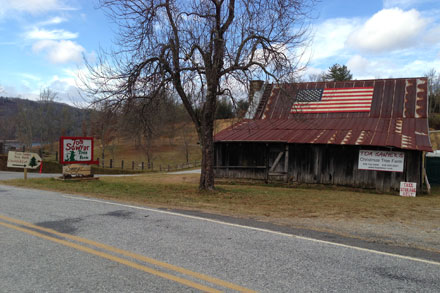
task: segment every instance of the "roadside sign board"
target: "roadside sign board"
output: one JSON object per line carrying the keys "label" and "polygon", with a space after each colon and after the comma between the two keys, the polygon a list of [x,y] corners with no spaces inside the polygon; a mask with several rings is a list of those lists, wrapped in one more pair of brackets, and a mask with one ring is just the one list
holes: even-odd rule
{"label": "roadside sign board", "polygon": [[42,161],[39,155],[35,153],[25,152],[21,152],[9,151],[8,154],[7,167],[12,168],[18,168],[35,169],[39,167]]}
{"label": "roadside sign board", "polygon": [[93,160],[93,150],[94,148],[93,137],[60,137],[60,163],[64,165],[65,164],[97,164],[97,162]]}
{"label": "roadside sign board", "polygon": [[81,164],[69,164],[63,166],[63,175],[68,175],[76,177],[80,177],[82,176],[86,177],[91,176],[91,165]]}
{"label": "roadside sign board", "polygon": [[400,196],[411,197],[416,197],[416,187],[417,183],[409,182],[401,182],[400,185]]}
{"label": "roadside sign board", "polygon": [[392,172],[403,172],[404,166],[404,160],[405,154],[402,152],[387,151],[375,150],[360,150],[359,153],[358,169],[363,170],[385,171]]}

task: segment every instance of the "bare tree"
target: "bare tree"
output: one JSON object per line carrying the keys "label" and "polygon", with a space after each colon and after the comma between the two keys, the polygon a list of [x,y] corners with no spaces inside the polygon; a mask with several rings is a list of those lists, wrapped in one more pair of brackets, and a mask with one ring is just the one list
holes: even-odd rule
{"label": "bare tree", "polygon": [[57,113],[54,104],[57,98],[57,93],[48,88],[47,88],[40,91],[40,95],[38,100],[39,104],[37,113],[36,126],[41,146],[42,147],[45,145],[50,145],[50,149],[53,150],[53,144],[57,139],[58,133],[59,135],[60,126],[56,119]]}
{"label": "bare tree", "polygon": [[106,103],[104,102],[99,105],[96,110],[91,113],[91,122],[92,126],[91,128],[91,132],[95,137],[99,139],[100,143],[101,151],[101,158],[104,162],[106,153],[112,141],[115,139],[117,127],[116,128],[117,121],[116,115],[113,109]]}
{"label": "bare tree", "polygon": [[312,0],[190,0],[186,1],[166,0],[100,0],[101,5],[120,27],[119,50],[108,55],[112,58],[110,62],[101,56],[97,65],[89,65],[91,75],[88,87],[96,102],[106,100],[115,105],[134,99],[154,99],[160,91],[166,90],[179,96],[197,131],[202,149],[202,168],[199,187],[202,190],[214,190],[214,152],[213,133],[216,108],[219,97],[226,96],[233,97],[252,78],[265,79],[275,82],[291,79],[298,69],[299,60],[306,37],[307,17]]}
{"label": "bare tree", "polygon": [[431,69],[424,75],[428,78],[428,82],[429,108],[429,113],[440,113],[440,73],[437,73],[435,69]]}
{"label": "bare tree", "polygon": [[19,108],[18,115],[14,118],[16,119],[17,131],[16,133],[18,141],[24,145],[26,150],[30,151],[32,147],[33,138],[35,131],[34,119],[35,115],[35,109],[30,107],[24,103],[20,103]]}

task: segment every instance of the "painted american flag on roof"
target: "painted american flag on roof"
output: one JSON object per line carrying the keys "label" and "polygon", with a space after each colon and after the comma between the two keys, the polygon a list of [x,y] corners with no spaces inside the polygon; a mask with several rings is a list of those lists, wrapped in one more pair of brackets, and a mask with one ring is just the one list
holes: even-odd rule
{"label": "painted american flag on roof", "polygon": [[357,87],[353,88],[336,88],[314,89],[303,89],[298,91],[291,109],[291,113],[324,113],[347,112],[369,112],[371,108],[371,105],[374,89],[373,87]]}

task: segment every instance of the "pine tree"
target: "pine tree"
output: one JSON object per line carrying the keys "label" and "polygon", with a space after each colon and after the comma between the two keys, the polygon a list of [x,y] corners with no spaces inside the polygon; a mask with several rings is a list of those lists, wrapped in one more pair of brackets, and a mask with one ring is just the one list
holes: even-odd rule
{"label": "pine tree", "polygon": [[75,153],[76,152],[72,151],[71,150],[70,155],[69,161],[74,162],[72,161],[76,161],[75,157]]}
{"label": "pine tree", "polygon": [[329,81],[342,81],[351,80],[353,76],[352,75],[350,71],[345,64],[342,66],[338,64],[335,64],[329,68],[328,73],[325,75],[325,79]]}
{"label": "pine tree", "polygon": [[34,167],[37,166],[36,158],[34,157],[32,157],[29,164],[30,167]]}

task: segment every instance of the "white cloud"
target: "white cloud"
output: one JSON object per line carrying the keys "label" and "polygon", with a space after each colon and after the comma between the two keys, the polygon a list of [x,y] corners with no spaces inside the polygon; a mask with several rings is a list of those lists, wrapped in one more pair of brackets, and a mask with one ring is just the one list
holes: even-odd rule
{"label": "white cloud", "polygon": [[41,77],[37,76],[33,74],[25,73],[19,73],[18,75],[23,78],[33,81],[41,81]]}
{"label": "white cloud", "polygon": [[439,0],[383,0],[383,7],[386,8],[393,8],[397,7],[402,8],[408,8],[416,6],[421,4],[430,3],[438,1]]}
{"label": "white cloud", "polygon": [[384,9],[373,15],[363,26],[351,33],[347,40],[347,45],[365,52],[374,53],[378,53],[411,47],[417,45],[416,40],[424,30],[428,22],[427,20],[423,19],[418,11],[413,9],[408,11],[404,11],[398,8]]}
{"label": "white cloud", "polygon": [[38,53],[43,51],[47,53],[47,56],[50,62],[55,63],[64,63],[71,62],[82,63],[82,53],[86,51],[82,46],[72,41],[66,40],[54,41],[56,40],[42,40],[37,42],[33,46],[33,51]]}
{"label": "white cloud", "polygon": [[65,3],[65,1],[61,0],[0,0],[0,16],[8,16],[17,12],[35,14],[39,14],[44,13],[49,11],[60,10],[73,10],[73,8]]}
{"label": "white cloud", "polygon": [[349,69],[351,71],[356,74],[357,73],[362,73],[360,74],[367,72],[367,71],[371,66],[369,61],[365,58],[359,55],[354,55],[356,56],[352,56],[347,62],[347,66]]}
{"label": "white cloud", "polygon": [[47,40],[56,40],[69,39],[73,39],[78,37],[78,33],[74,33],[60,29],[48,30],[36,28],[33,28],[32,30],[25,33],[25,37],[28,39]]}
{"label": "white cloud", "polygon": [[49,19],[45,21],[40,22],[39,21],[38,26],[43,26],[59,24],[64,22],[68,20],[67,19],[62,17],[57,16]]}
{"label": "white cloud", "polygon": [[431,44],[436,44],[440,42],[440,25],[430,28],[429,30],[426,34],[424,38],[425,41]]}
{"label": "white cloud", "polygon": [[316,26],[312,45],[313,49],[307,55],[311,56],[311,60],[324,59],[338,54],[345,49],[345,43],[348,37],[352,32],[358,25],[359,21],[355,19],[337,18],[335,19],[330,19]]}

